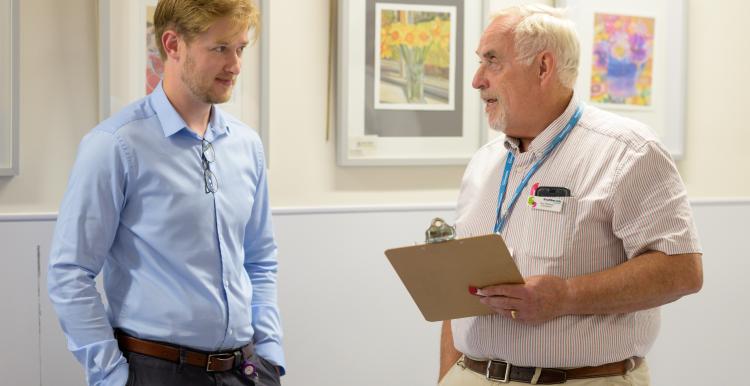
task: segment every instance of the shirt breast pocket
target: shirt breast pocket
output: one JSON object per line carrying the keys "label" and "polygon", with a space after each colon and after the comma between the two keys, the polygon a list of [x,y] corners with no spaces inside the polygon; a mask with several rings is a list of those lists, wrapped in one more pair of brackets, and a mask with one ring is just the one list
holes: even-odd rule
{"label": "shirt breast pocket", "polygon": [[562,203],[557,212],[554,204],[543,209],[538,202],[536,208],[530,205],[524,208],[530,212],[525,216],[527,220],[524,227],[524,245],[528,256],[543,259],[555,259],[551,261],[537,261],[544,267],[540,273],[555,274],[564,262],[562,258],[569,249],[577,215],[577,200],[573,197],[555,197],[554,200],[558,200]]}

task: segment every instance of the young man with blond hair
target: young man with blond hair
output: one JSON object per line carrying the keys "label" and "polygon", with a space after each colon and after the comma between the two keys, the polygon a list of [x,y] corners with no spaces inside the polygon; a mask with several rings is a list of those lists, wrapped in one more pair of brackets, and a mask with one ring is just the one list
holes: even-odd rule
{"label": "young man with blond hair", "polygon": [[[216,106],[229,100],[241,68],[243,51],[250,43],[247,35],[258,28],[258,11],[250,0],[160,0],[155,11],[155,30],[165,70],[162,81],[151,94],[97,125],[82,141],[58,218],[48,271],[49,293],[67,338],[69,348],[83,365],[89,385],[278,385],[284,364],[276,286],[277,250],[272,231],[263,146],[254,131]],[[95,277],[103,271],[106,308],[95,286]]]}
{"label": "young man with blond hair", "polygon": [[699,290],[702,285],[701,253],[685,189],[670,155],[646,126],[584,104],[572,92],[578,69],[579,45],[574,26],[558,9],[537,5],[513,7],[497,15],[482,36],[477,53],[482,60],[472,84],[481,93],[491,127],[506,135],[480,148],[467,167],[458,200],[456,225],[459,236],[501,233],[526,281],[521,285],[498,285],[468,290],[496,313],[492,315],[445,321],[441,343],[441,386],[496,385],[498,381],[511,384],[646,385],[650,383],[645,358],[658,333],[660,306]]}

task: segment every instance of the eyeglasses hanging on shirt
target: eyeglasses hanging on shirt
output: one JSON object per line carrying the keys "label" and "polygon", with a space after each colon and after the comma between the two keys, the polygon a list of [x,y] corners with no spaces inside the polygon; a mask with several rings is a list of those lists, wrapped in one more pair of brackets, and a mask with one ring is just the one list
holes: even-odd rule
{"label": "eyeglasses hanging on shirt", "polygon": [[210,164],[216,161],[214,149],[211,143],[203,138],[202,141],[202,147],[201,158],[203,170],[205,193],[208,194],[217,192],[219,187],[218,179],[215,174],[211,171]]}

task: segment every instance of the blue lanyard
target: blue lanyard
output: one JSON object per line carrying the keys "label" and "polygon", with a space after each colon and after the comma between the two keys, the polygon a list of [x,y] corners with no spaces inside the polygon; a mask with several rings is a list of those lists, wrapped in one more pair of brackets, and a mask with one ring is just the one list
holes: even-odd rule
{"label": "blue lanyard", "polygon": [[505,225],[507,218],[512,211],[516,202],[533,175],[546,160],[554,149],[563,141],[576,125],[582,114],[583,108],[579,106],[564,128],[553,140],[548,146],[540,158],[531,167],[516,189],[505,214],[502,214],[502,207],[505,197],[509,177],[515,157],[511,151],[507,153],[504,172],[501,181],[498,197],[496,220],[494,228],[494,233],[500,233]]}

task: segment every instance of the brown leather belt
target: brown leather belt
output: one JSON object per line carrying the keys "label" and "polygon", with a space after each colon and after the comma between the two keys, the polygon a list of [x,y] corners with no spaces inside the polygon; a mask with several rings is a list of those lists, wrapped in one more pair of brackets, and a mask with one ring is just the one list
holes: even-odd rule
{"label": "brown leather belt", "polygon": [[[569,369],[541,368],[537,379],[536,384],[561,384],[570,379],[578,379],[593,378],[622,375],[639,367],[644,358],[633,357],[622,361],[593,367],[584,367]],[[531,383],[538,368],[532,367],[523,367],[515,366],[503,361],[478,361],[464,356],[459,364],[463,361],[463,367],[485,376],[489,380],[506,383],[512,381],[518,382]]]}
{"label": "brown leather belt", "polygon": [[141,339],[130,336],[118,331],[115,334],[119,347],[122,351],[131,352],[166,360],[177,363],[186,363],[195,366],[204,368],[208,372],[216,372],[227,371],[240,366],[243,361],[251,357],[253,353],[253,348],[251,343],[236,350],[219,352],[213,353],[196,351],[164,343]]}

